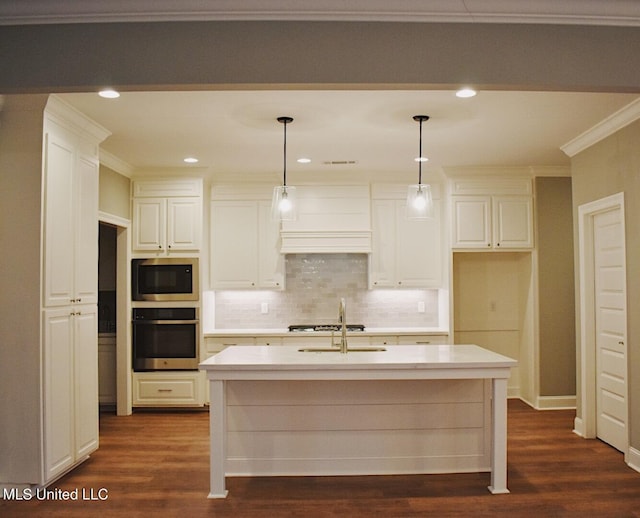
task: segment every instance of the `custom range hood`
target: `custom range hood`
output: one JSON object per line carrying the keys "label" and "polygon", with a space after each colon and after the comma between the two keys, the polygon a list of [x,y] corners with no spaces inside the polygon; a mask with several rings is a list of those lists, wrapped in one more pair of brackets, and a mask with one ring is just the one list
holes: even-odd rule
{"label": "custom range hood", "polygon": [[303,253],[371,253],[371,226],[369,185],[310,186],[298,185],[297,190],[298,216],[295,221],[282,221],[281,232],[281,254]]}

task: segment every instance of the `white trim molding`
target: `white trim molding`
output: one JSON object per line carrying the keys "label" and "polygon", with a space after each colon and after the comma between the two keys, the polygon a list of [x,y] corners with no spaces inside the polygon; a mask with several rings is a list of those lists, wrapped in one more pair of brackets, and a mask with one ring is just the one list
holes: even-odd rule
{"label": "white trim molding", "polygon": [[553,410],[576,409],[576,395],[567,395],[565,396],[538,396],[536,407],[537,410]]}
{"label": "white trim molding", "polygon": [[477,0],[470,2],[463,0],[406,0],[400,3],[383,0],[317,0],[313,2],[291,2],[287,0],[244,0],[240,2],[203,2],[199,0],[137,0],[134,8],[129,0],[84,0],[80,2],[0,2],[0,25],[58,23],[84,23],[174,21],[244,20],[376,21],[458,23],[519,23],[625,26],[640,26],[640,7],[637,2],[612,2],[608,0],[536,0],[534,8],[527,0]]}
{"label": "white trim molding", "polygon": [[640,451],[630,446],[626,460],[627,465],[636,471],[640,473]]}
{"label": "white trim molding", "polygon": [[128,163],[114,155],[100,148],[99,153],[99,158],[100,164],[120,174],[129,178],[133,177],[134,171],[134,167]]}
{"label": "white trim molding", "polygon": [[591,128],[567,143],[561,146],[561,150],[570,157],[574,156],[639,119],[640,119],[640,97],[611,115]]}

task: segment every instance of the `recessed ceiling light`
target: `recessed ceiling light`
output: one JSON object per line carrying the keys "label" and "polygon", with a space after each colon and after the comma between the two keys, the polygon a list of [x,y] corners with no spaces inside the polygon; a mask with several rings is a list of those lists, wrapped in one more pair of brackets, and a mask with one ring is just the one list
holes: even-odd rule
{"label": "recessed ceiling light", "polygon": [[115,90],[106,88],[102,90],[98,93],[101,97],[110,99],[114,99],[120,97],[120,93]]}
{"label": "recessed ceiling light", "polygon": [[473,97],[478,93],[474,89],[467,87],[461,89],[456,92],[456,96],[460,98],[468,98]]}
{"label": "recessed ceiling light", "polygon": [[186,163],[192,164],[197,163],[198,163],[199,160],[197,158],[193,157],[187,157],[182,160]]}
{"label": "recessed ceiling light", "polygon": [[305,157],[297,159],[297,162],[303,164],[310,163],[311,161],[311,159],[309,158],[303,158]]}

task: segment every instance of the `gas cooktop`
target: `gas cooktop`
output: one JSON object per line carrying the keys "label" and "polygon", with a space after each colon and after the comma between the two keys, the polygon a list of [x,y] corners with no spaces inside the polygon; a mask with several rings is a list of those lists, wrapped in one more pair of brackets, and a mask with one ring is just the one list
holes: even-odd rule
{"label": "gas cooktop", "polygon": [[[288,326],[289,332],[297,332],[332,331],[341,331],[341,324],[307,324],[305,325],[292,325]],[[360,324],[347,324],[346,327],[348,332],[359,331],[364,331],[365,326]]]}

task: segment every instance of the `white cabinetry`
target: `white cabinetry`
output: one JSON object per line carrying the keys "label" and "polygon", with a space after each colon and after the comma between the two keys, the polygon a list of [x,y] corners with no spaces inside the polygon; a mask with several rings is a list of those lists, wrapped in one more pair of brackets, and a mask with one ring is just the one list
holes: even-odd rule
{"label": "white cabinetry", "polygon": [[201,246],[202,222],[202,179],[161,179],[159,180],[139,180],[134,182],[133,193],[133,250],[139,252],[154,252],[161,255],[179,252],[198,252]]}
{"label": "white cabinetry", "polygon": [[98,375],[99,385],[99,404],[112,405],[116,404],[117,399],[116,386],[116,336],[115,335],[98,335],[98,365],[99,371]]}
{"label": "white cabinetry", "polygon": [[50,482],[84,459],[98,447],[98,348],[97,344],[98,176],[98,144],[109,133],[52,98],[47,106],[44,121],[44,144],[43,185],[44,195],[42,340],[43,452],[42,483]]}
{"label": "white cabinetry", "polygon": [[44,305],[48,307],[66,305],[73,303],[97,303],[98,219],[98,169],[97,144],[83,139],[64,126],[58,118],[50,116],[45,121],[44,188]]}
{"label": "white cabinetry", "polygon": [[530,179],[456,179],[452,181],[452,249],[528,249],[533,247],[533,210],[532,187]]}
{"label": "white cabinetry", "polygon": [[153,406],[184,406],[189,407],[200,406],[204,405],[203,391],[204,379],[199,371],[157,371],[153,372],[133,372],[133,406],[142,406],[146,407]]}
{"label": "white cabinetry", "polygon": [[71,312],[66,308],[45,309],[44,314],[44,339],[46,346],[43,356],[44,407],[44,417],[45,427],[44,434],[45,480],[52,480],[69,469],[73,465],[97,449],[98,445],[98,383],[97,330],[97,311],[95,305],[81,305],[73,308]]}
{"label": "white cabinetry", "polygon": [[228,188],[217,186],[212,193],[213,200],[211,204],[211,250],[210,257],[211,285],[212,289],[284,289],[284,256],[279,253],[279,224],[270,220],[270,200],[264,199],[270,191],[262,189],[253,190]]}
{"label": "white cabinetry", "polygon": [[381,184],[372,186],[372,249],[369,266],[369,284],[371,288],[437,288],[442,286],[442,265],[443,261],[439,190],[437,185],[432,186],[434,197],[434,218],[420,220],[410,220],[405,217],[405,209],[406,201],[400,197],[406,194],[406,186],[386,186]]}

